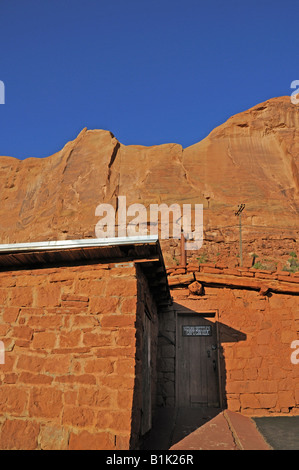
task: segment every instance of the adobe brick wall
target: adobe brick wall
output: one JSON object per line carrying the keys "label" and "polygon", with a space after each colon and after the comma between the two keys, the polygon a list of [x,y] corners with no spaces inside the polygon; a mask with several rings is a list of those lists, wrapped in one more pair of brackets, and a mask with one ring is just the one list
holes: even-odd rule
{"label": "adobe brick wall", "polygon": [[137,424],[132,421],[132,410],[136,377],[135,364],[136,342],[137,281],[135,268],[131,262],[120,266],[112,264],[9,271],[0,273],[0,338],[5,344],[5,364],[0,366],[0,449],[129,449],[132,432],[138,435]]}
{"label": "adobe brick wall", "polygon": [[[299,276],[286,273],[261,271],[243,268],[232,270],[225,266],[205,265],[191,265],[168,269],[169,283],[174,303],[174,307],[166,311],[164,318],[160,322],[161,346],[159,350],[159,360],[161,372],[159,387],[158,404],[164,406],[172,405],[175,386],[167,380],[175,371],[175,347],[170,347],[175,335],[175,309],[177,304],[198,312],[217,311],[219,328],[222,386],[224,402],[230,410],[250,415],[259,415],[282,414],[299,415],[299,366],[291,363],[291,342],[299,338]],[[166,345],[165,335],[170,339]]]}

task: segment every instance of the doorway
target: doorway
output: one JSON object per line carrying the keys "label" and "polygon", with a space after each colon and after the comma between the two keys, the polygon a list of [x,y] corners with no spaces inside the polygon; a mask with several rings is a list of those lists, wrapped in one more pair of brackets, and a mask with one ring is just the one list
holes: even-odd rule
{"label": "doorway", "polygon": [[220,401],[219,378],[219,363],[217,323],[206,318],[200,314],[183,314],[177,313],[177,318],[176,359],[176,408],[189,407],[210,407],[219,408],[221,405]]}

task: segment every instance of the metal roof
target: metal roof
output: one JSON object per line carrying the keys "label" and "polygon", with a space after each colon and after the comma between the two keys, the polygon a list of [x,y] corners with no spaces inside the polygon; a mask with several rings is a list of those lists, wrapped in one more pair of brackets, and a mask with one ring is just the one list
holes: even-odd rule
{"label": "metal roof", "polygon": [[86,239],[69,240],[47,241],[7,244],[0,244],[0,253],[23,251],[34,251],[43,249],[50,250],[69,248],[86,248],[91,247],[116,246],[131,244],[140,244],[157,243],[159,240],[156,235],[150,235],[146,236],[124,237]]}
{"label": "metal roof", "polygon": [[158,304],[168,304],[170,300],[170,295],[165,267],[158,236],[152,236],[134,237],[120,237],[100,239],[90,239],[47,241],[26,243],[8,244],[4,244],[0,245],[0,270],[39,268],[54,265],[87,264],[114,262],[120,263],[130,261],[137,262],[144,272],[148,280],[151,289]]}

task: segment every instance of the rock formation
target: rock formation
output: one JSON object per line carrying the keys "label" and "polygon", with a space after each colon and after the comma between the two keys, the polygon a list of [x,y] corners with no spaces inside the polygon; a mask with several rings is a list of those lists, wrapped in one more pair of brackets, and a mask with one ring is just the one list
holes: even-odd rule
{"label": "rock formation", "polygon": [[[95,209],[102,202],[116,203],[117,195],[127,196],[127,204],[141,203],[147,206],[152,203],[202,203],[204,207],[204,220],[205,242],[199,253],[192,255],[203,260],[225,257],[236,260],[239,239],[238,220],[235,214],[238,204],[245,203],[246,207],[242,217],[245,256],[258,254],[259,259],[270,257],[272,261],[288,258],[291,251],[297,252],[299,228],[299,107],[291,103],[290,97],[279,97],[267,101],[232,117],[215,129],[202,141],[185,149],[176,143],[149,147],[120,144],[110,131],[83,129],[75,140],[66,144],[63,149],[53,155],[43,159],[31,158],[20,160],[10,157],[0,157],[1,204],[0,209],[0,243],[10,243],[61,239],[94,238],[96,222]],[[164,244],[167,264],[179,262],[179,244],[172,240]]]}

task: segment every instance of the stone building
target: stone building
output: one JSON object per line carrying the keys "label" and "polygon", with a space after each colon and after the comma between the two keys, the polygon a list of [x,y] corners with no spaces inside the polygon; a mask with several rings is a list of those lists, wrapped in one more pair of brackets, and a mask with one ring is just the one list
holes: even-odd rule
{"label": "stone building", "polygon": [[291,361],[291,344],[298,339],[299,323],[299,275],[282,272],[271,272],[212,265],[188,265],[166,270],[158,241],[154,236],[134,239],[86,240],[0,245],[0,338],[5,346],[5,363],[0,365],[0,449],[138,449],[151,427],[152,418],[160,407],[203,407],[226,408],[249,415],[299,414],[299,365]]}
{"label": "stone building", "polygon": [[0,246],[0,301],[1,307],[0,336],[5,346],[5,364],[0,365],[0,449],[123,449],[136,448],[140,439],[150,428],[152,410],[155,404],[157,376],[156,359],[158,332],[158,309],[169,302],[169,291],[163,260],[157,239],[151,237],[133,240],[116,239],[112,241],[85,240],[4,245]]}

